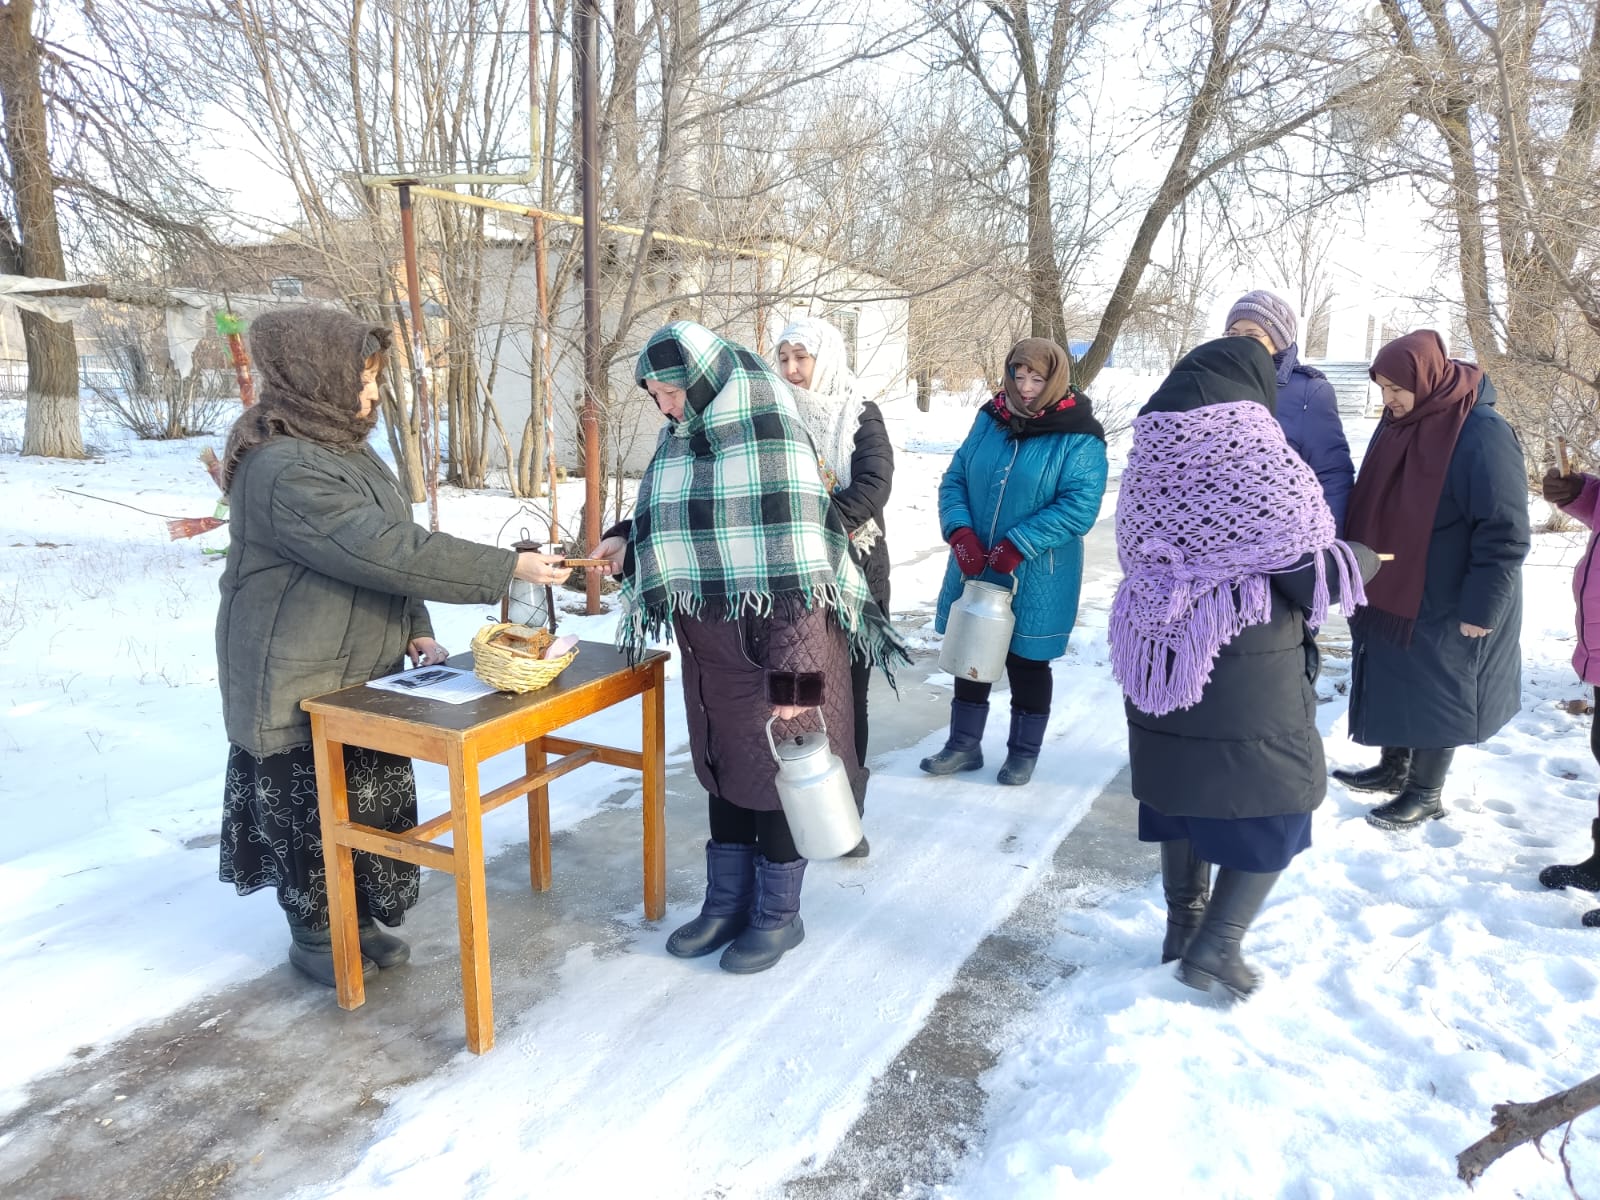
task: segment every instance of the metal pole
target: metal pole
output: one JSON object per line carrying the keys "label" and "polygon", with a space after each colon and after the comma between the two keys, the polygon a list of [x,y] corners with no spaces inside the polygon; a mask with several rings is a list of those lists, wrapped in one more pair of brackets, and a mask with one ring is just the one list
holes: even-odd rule
{"label": "metal pole", "polygon": [[[541,362],[532,369],[542,370],[542,386],[545,457],[544,470],[550,503],[549,538],[547,545],[553,545],[560,539],[554,409],[555,400],[549,331],[550,327],[545,233],[543,219],[535,216],[533,225],[535,242],[535,265],[539,322],[535,350]],[[541,35],[539,0],[529,0],[529,58],[530,180],[540,172],[543,154],[540,133],[540,57]],[[552,595],[551,612],[553,630],[554,610]]]}
{"label": "metal pole", "polygon": [[[581,420],[584,437],[584,466],[586,501],[585,537],[589,548],[599,543],[602,498],[598,406],[604,383],[600,353],[601,341],[599,277],[599,156],[597,82],[598,20],[596,0],[579,0],[574,14],[577,26],[576,51],[580,85],[582,218],[585,389]],[[587,613],[599,613],[600,579],[598,572],[587,571]]]}
{"label": "metal pole", "polygon": [[423,318],[410,183],[400,183],[398,189],[402,228],[404,256],[411,321],[413,380],[414,398],[420,417],[419,452],[429,507],[430,529],[438,532],[437,454],[429,451],[437,442],[436,422],[430,419],[431,390],[427,378],[427,360],[423,332]]}
{"label": "metal pole", "polygon": [[539,358],[536,368],[542,371],[542,394],[544,401],[544,437],[546,457],[545,474],[550,500],[549,543],[553,544],[560,540],[557,480],[556,426],[554,417],[555,397],[549,333],[550,324],[545,233],[542,218],[534,218],[536,284],[539,324],[535,351]]}

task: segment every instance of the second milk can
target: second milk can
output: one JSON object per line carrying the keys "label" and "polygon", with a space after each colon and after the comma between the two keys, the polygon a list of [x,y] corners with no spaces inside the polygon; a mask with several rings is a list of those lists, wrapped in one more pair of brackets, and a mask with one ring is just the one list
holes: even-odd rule
{"label": "second milk can", "polygon": [[938,662],[939,667],[958,678],[976,682],[993,683],[1002,677],[1016,620],[1011,605],[1016,580],[1009,588],[971,578],[965,584],[962,595],[951,604]]}
{"label": "second milk can", "polygon": [[776,787],[797,851],[810,860],[838,858],[857,846],[863,835],[852,786],[844,765],[830,747],[824,721],[822,732],[806,731],[774,743],[772,729],[776,716],[768,720],[765,732],[778,768]]}

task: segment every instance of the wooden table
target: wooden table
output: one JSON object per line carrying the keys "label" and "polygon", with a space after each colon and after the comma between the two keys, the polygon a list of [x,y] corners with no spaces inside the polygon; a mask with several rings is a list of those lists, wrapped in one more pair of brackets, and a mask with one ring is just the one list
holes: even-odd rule
{"label": "wooden table", "polygon": [[[481,815],[524,795],[528,804],[530,877],[535,891],[551,887],[548,784],[590,761],[625,767],[642,772],[644,908],[648,920],[665,914],[663,687],[664,651],[649,652],[635,668],[612,646],[582,641],[574,662],[547,687],[525,695],[499,693],[456,706],[360,685],[303,701],[302,708],[310,714],[339,1006],[348,1010],[365,1003],[352,854],[355,849],[449,872],[455,877],[467,1043],[475,1054],[490,1050],[494,1040]],[[350,820],[343,746],[354,745],[444,764],[449,772],[450,810],[405,832],[386,832]],[[642,697],[642,751],[634,751],[554,736],[553,731],[635,696]],[[480,795],[480,762],[519,745],[525,748],[527,774]],[[452,657],[450,665],[471,670],[471,654]],[[433,840],[448,832],[451,845],[439,846]]]}

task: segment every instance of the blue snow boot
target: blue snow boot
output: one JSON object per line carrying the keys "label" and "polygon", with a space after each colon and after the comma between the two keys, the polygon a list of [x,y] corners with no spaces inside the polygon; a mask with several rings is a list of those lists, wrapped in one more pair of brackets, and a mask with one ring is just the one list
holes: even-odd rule
{"label": "blue snow boot", "polygon": [[666,949],[676,957],[689,958],[704,956],[725,945],[743,932],[749,922],[755,883],[756,848],[753,844],[723,843],[708,840],[706,844],[707,876],[706,894],[700,915],[675,931],[668,939]]}
{"label": "blue snow boot", "polygon": [[801,888],[807,860],[803,858],[787,863],[773,863],[758,854],[755,859],[756,888],[748,925],[727,947],[720,960],[721,969],[738,974],[758,973],[775,965],[787,951],[800,944],[804,937],[804,928],[798,912]]}
{"label": "blue snow boot", "polygon": [[1038,713],[1025,712],[1013,709],[1011,716],[1011,725],[1007,758],[997,775],[997,780],[1001,785],[1019,786],[1029,783],[1039,755],[1050,712]]}
{"label": "blue snow boot", "polygon": [[989,710],[988,702],[977,704],[952,699],[950,729],[946,744],[939,752],[921,760],[920,767],[924,772],[939,776],[980,769],[983,765],[981,741]]}

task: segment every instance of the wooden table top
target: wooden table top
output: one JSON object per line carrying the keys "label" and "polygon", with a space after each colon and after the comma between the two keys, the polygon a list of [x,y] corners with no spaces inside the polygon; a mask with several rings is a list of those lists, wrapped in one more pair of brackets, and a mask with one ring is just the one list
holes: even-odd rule
{"label": "wooden table top", "polygon": [[[576,658],[553,682],[534,692],[518,694],[500,692],[457,705],[359,684],[301,702],[305,711],[329,714],[362,714],[409,722],[442,730],[460,732],[544,705],[565,702],[582,690],[634,669],[642,670],[671,656],[664,650],[647,650],[636,668],[630,668],[623,652],[608,644],[580,640]],[[451,656],[447,665],[471,672],[473,664],[471,651]]]}

